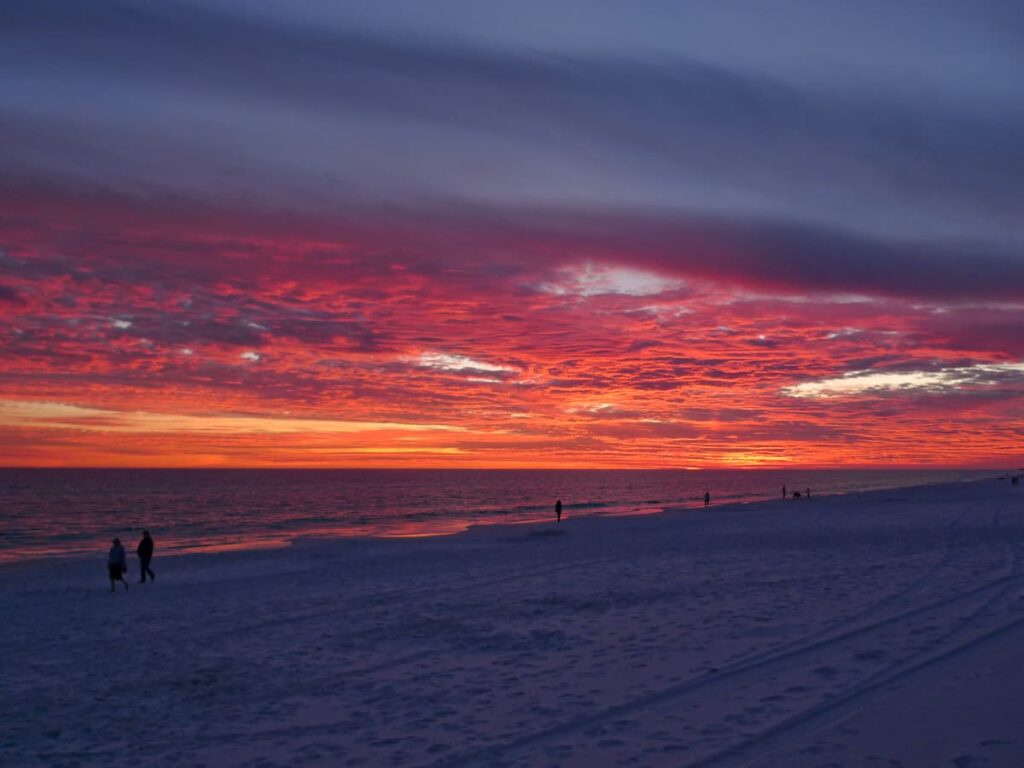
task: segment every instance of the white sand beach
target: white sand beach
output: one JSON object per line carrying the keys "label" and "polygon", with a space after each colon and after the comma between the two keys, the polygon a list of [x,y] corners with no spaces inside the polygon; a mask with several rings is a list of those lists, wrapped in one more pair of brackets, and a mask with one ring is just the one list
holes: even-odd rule
{"label": "white sand beach", "polygon": [[137,585],[138,563],[131,557],[132,589],[109,594],[103,550],[92,560],[50,560],[0,568],[0,766],[791,766],[1014,767],[1024,763],[1024,487],[995,480],[966,484],[672,512],[647,517],[571,519],[555,524],[480,528],[455,536],[423,539],[302,541],[284,549],[161,557],[157,524],[156,584]]}

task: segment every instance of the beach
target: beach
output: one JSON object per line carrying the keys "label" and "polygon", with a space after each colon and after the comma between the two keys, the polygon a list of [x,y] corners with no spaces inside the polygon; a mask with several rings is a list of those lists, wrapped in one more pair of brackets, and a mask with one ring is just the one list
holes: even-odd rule
{"label": "beach", "polygon": [[131,590],[108,593],[104,556],[57,558],[0,566],[0,765],[7,766],[829,766],[1024,766],[1020,714],[1024,697],[1024,488],[995,480],[795,500],[680,510],[638,517],[595,517],[537,524],[479,526],[458,535],[399,539],[304,539],[282,548],[161,557],[157,530],[156,583],[138,585],[138,562],[129,555]]}

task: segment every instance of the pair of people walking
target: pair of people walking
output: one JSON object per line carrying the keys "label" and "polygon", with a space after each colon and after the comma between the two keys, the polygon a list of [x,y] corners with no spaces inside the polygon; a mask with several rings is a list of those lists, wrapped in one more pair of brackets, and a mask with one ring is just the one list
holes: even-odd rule
{"label": "pair of people walking", "polygon": [[[108,556],[108,570],[110,581],[110,591],[115,591],[116,582],[121,581],[127,591],[129,584],[124,577],[127,572],[127,557],[123,546],[119,538],[114,538]],[[155,581],[155,575],[150,566],[154,548],[154,543],[149,531],[144,529],[142,539],[135,550],[139,558],[141,578],[139,583],[145,583],[148,575],[151,580]]]}

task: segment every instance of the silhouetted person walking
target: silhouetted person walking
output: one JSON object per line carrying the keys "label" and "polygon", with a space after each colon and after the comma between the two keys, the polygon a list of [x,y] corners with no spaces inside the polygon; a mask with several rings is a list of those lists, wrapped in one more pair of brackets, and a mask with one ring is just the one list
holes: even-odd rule
{"label": "silhouetted person walking", "polygon": [[560,499],[556,501],[555,509],[556,517],[556,523],[560,523],[562,515],[562,502]]}
{"label": "silhouetted person walking", "polygon": [[787,489],[785,485],[783,485],[782,488],[782,497],[783,499],[787,498]]}
{"label": "silhouetted person walking", "polygon": [[108,569],[111,586],[109,591],[115,591],[115,582],[120,581],[124,584],[126,591],[130,586],[124,578],[127,568],[126,553],[119,539],[115,538],[112,543],[113,545],[110,550],[108,556]]}
{"label": "silhouetted person walking", "polygon": [[710,502],[710,495],[708,491],[706,491],[704,497],[704,507],[708,509]]}
{"label": "silhouetted person walking", "polygon": [[810,487],[806,488],[806,498],[809,500],[811,497],[811,493],[809,488]]}
{"label": "silhouetted person walking", "polygon": [[145,583],[147,574],[149,575],[150,579],[155,581],[155,575],[149,566],[153,555],[154,543],[148,530],[144,530],[142,539],[137,546],[137,553],[140,563],[140,572],[141,574],[140,583]]}

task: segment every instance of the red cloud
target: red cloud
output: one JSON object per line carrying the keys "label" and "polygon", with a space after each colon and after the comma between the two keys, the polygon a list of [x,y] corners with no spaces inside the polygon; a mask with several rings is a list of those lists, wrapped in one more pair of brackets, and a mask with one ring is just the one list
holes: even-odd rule
{"label": "red cloud", "polygon": [[[785,388],[860,371],[922,371],[1021,361],[1024,306],[837,294],[828,281],[813,281],[804,292],[752,270],[734,276],[738,256],[695,269],[651,255],[631,256],[626,239],[609,248],[587,238],[540,237],[500,222],[475,221],[463,241],[432,226],[331,225],[285,217],[259,219],[141,206],[128,210],[98,199],[45,201],[26,195],[1,222],[5,254],[0,259],[0,402],[9,404],[0,428],[3,464],[347,466],[723,466],[789,462],[811,465],[952,465],[1018,462],[1024,385],[1018,378],[976,379],[947,391],[908,387],[823,399],[790,396]],[[65,403],[104,413],[75,423],[55,423],[24,403]],[[407,425],[341,434],[317,428],[318,419]],[[303,420],[291,432],[268,432],[246,417]],[[201,417],[181,430],[153,414]]]}

